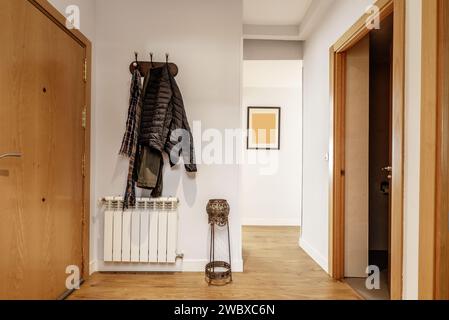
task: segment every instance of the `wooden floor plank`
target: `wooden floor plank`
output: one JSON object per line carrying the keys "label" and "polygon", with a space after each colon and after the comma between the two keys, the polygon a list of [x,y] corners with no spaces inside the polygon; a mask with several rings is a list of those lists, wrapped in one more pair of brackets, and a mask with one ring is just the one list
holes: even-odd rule
{"label": "wooden floor plank", "polygon": [[181,300],[189,299],[194,300],[264,300],[268,299],[279,300],[297,300],[358,299],[357,295],[347,284],[333,280],[298,246],[299,228],[289,227],[243,227],[244,257],[245,273],[234,273],[234,283],[224,287],[218,287],[208,286],[202,273],[117,274],[105,273],[96,273],[76,292],[69,299],[129,299],[168,300],[172,299]]}

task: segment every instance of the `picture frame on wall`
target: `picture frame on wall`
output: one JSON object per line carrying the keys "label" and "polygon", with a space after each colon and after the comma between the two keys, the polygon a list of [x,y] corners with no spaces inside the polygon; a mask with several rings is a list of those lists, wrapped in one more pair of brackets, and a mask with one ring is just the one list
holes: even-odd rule
{"label": "picture frame on wall", "polygon": [[248,135],[247,138],[247,150],[280,150],[281,108],[279,107],[254,107],[248,107],[247,122]]}

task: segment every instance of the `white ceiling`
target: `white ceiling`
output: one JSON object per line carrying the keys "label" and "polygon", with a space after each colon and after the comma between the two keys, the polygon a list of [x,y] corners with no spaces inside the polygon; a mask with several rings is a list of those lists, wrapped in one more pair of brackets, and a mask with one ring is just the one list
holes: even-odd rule
{"label": "white ceiling", "polygon": [[289,25],[299,25],[304,17],[313,0],[243,0],[243,7],[244,5],[243,16],[244,24],[251,25],[278,25],[282,26]]}

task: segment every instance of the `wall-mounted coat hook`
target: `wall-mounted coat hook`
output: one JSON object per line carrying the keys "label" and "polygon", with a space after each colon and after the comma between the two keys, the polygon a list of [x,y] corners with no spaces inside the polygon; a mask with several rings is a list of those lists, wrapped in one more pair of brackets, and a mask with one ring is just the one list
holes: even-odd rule
{"label": "wall-mounted coat hook", "polygon": [[138,52],[134,52],[135,56],[135,60],[133,64],[136,68],[138,65]]}
{"label": "wall-mounted coat hook", "polygon": [[[178,73],[179,70],[177,65],[169,62],[169,53],[166,53],[166,61],[164,62],[157,62],[153,61],[153,52],[150,52],[150,60],[149,62],[145,61],[138,61],[136,55],[136,61],[132,62],[130,65],[130,72],[133,73],[137,69],[139,70],[142,76],[142,77],[146,77],[149,73],[150,70],[163,67],[167,65],[168,64],[169,69],[172,76],[176,77]],[[134,53],[137,55],[137,52]]]}

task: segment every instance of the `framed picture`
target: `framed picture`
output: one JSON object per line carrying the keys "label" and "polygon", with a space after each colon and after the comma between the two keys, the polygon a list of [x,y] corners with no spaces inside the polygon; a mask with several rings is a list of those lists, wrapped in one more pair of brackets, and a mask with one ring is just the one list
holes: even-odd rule
{"label": "framed picture", "polygon": [[281,111],[281,107],[248,107],[248,133],[247,148],[250,150],[280,150],[280,143]]}

